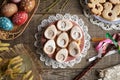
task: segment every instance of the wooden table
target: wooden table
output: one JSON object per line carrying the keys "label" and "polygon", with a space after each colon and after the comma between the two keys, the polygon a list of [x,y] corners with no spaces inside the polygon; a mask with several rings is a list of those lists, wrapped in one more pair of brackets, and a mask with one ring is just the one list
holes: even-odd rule
{"label": "wooden table", "polygon": [[[89,58],[96,54],[95,50],[94,49],[94,42],[91,42],[91,47],[88,52],[88,54],[85,58],[84,57],[80,63],[75,65],[74,67],[70,68],[69,67],[65,69],[53,69],[50,67],[45,66],[44,63],[39,60],[39,55],[36,54],[36,48],[34,46],[35,39],[34,36],[37,31],[37,27],[43,19],[48,18],[48,16],[53,15],[55,15],[57,13],[65,14],[66,13],[75,14],[79,16],[79,18],[82,18],[87,26],[88,26],[90,36],[93,37],[104,37],[106,32],[110,32],[111,34],[119,31],[112,30],[114,31],[107,31],[103,30],[99,27],[90,23],[90,21],[83,15],[81,5],[79,4],[79,0],[70,0],[66,6],[63,10],[60,10],[61,5],[63,4],[65,0],[60,0],[59,4],[55,6],[52,10],[47,13],[43,11],[41,10],[43,9],[52,3],[55,0],[45,0],[47,1],[41,0],[39,7],[33,18],[24,33],[18,38],[14,40],[10,41],[6,41],[4,42],[9,42],[13,45],[20,43],[23,43],[28,45],[35,54],[35,56],[33,56],[37,64],[41,64],[43,69],[43,73],[42,74],[43,80],[73,80],[74,77],[80,73],[83,69],[84,68],[90,64],[87,60]],[[102,68],[102,69],[113,65],[119,64],[120,55],[116,54],[115,55],[109,56],[102,59],[88,74],[84,76],[82,80],[96,80],[97,78],[96,71]],[[44,13],[46,13],[47,14],[43,17],[42,17]],[[39,66],[37,66],[38,68],[39,71]]]}

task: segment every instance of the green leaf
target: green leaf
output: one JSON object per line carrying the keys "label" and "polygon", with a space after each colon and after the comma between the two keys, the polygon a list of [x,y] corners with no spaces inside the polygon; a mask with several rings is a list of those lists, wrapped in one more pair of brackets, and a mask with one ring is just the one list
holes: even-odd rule
{"label": "green leaf", "polygon": [[109,33],[106,33],[106,38],[110,38],[108,39],[112,40],[113,44],[117,47],[118,47],[118,44],[112,37]]}

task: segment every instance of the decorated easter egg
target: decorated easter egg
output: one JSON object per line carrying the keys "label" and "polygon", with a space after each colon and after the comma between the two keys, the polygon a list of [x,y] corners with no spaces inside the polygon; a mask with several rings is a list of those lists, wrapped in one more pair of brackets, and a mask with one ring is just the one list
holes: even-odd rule
{"label": "decorated easter egg", "polygon": [[4,30],[7,30],[8,31],[13,29],[13,25],[10,19],[6,17],[0,17],[0,28]]}
{"label": "decorated easter egg", "polygon": [[1,12],[4,16],[9,17],[10,17],[18,11],[18,8],[16,4],[12,3],[8,3],[6,4],[2,7]]}
{"label": "decorated easter egg", "polygon": [[15,3],[18,3],[22,0],[10,0]]}
{"label": "decorated easter egg", "polygon": [[22,0],[20,4],[20,8],[27,12],[30,12],[34,9],[35,5],[35,0]]}
{"label": "decorated easter egg", "polygon": [[28,18],[28,14],[24,11],[20,11],[18,12],[13,16],[12,20],[14,24],[18,25],[22,25],[26,22]]}

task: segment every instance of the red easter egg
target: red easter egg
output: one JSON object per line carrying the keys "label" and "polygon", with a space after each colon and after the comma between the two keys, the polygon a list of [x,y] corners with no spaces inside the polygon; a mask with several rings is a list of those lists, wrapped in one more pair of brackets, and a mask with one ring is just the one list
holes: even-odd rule
{"label": "red easter egg", "polygon": [[18,12],[13,16],[12,20],[14,24],[18,25],[22,25],[26,22],[28,18],[28,14],[24,11],[20,11]]}

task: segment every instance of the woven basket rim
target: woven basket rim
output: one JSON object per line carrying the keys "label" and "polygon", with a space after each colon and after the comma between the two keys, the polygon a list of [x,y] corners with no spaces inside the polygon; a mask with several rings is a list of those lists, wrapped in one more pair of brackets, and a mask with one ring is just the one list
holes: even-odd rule
{"label": "woven basket rim", "polygon": [[[20,35],[22,35],[22,34],[28,26],[29,22],[31,21],[32,18],[32,19],[36,11],[36,12],[40,3],[40,0],[35,0],[36,1],[36,4],[34,10],[28,14],[30,15],[28,21],[24,25],[20,26],[21,28],[16,31],[13,31],[13,32],[12,31],[3,31],[3,30],[0,30],[0,38],[1,40],[13,40],[19,37]],[[5,35],[7,35],[5,36]],[[7,37],[6,37],[7,36]],[[9,37],[8,37],[9,36]],[[12,37],[11,37],[12,36]]]}

